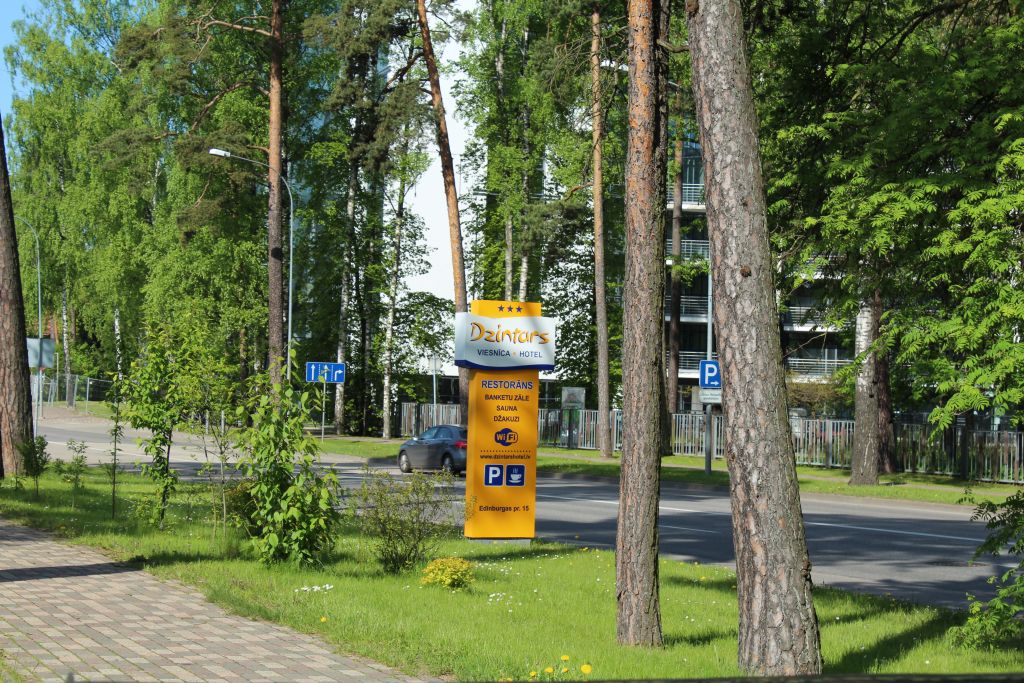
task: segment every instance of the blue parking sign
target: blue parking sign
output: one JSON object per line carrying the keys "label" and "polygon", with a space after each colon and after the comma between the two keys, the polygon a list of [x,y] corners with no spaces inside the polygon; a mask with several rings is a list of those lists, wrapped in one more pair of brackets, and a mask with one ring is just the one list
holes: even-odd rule
{"label": "blue parking sign", "polygon": [[485,486],[503,486],[503,472],[504,466],[500,464],[487,464],[484,469],[484,482]]}
{"label": "blue parking sign", "polygon": [[722,388],[722,380],[719,362],[715,360],[701,360],[699,363],[699,384],[700,388]]}

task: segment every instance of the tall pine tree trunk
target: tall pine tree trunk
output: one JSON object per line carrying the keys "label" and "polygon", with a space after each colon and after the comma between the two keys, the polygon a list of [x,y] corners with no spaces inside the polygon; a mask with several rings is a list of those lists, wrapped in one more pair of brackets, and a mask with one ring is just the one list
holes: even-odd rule
{"label": "tall pine tree trunk", "polygon": [[626,249],[623,336],[623,438],[616,551],[617,637],[620,644],[651,646],[662,645],[658,561],[659,540],[660,460],[663,416],[664,258],[664,181],[659,178],[665,167],[658,164],[662,120],[659,110],[658,40],[667,37],[660,34],[662,9],[660,0],[630,0],[628,4],[628,58],[629,68],[627,153],[625,179]]}
{"label": "tall pine tree trunk", "polygon": [[597,344],[597,388],[598,398],[597,445],[603,457],[610,458],[614,447],[611,436],[610,421],[609,337],[607,315],[604,237],[603,191],[603,120],[602,91],[600,73],[601,25],[600,6],[594,3],[591,20],[591,50],[590,54],[592,101],[593,193],[594,223],[594,283]]}
{"label": "tall pine tree trunk", "polygon": [[270,61],[269,69],[268,174],[269,193],[268,204],[268,338],[269,372],[272,383],[280,383],[282,378],[282,361],[286,363],[291,361],[284,358],[283,295],[283,271],[281,191],[282,165],[282,137],[283,109],[282,105],[283,73],[282,0],[272,0],[268,45]]}
{"label": "tall pine tree trunk", "polygon": [[878,483],[878,471],[881,452],[880,445],[880,411],[878,381],[878,353],[872,348],[878,338],[881,313],[881,296],[877,288],[867,301],[863,301],[856,319],[855,352],[858,357],[865,353],[856,381],[855,394],[855,425],[853,449],[851,456],[851,485],[874,485]]}
{"label": "tall pine tree trunk", "polygon": [[[435,125],[448,213],[452,259],[455,312],[468,312],[468,301],[466,286],[462,236],[453,161],[451,151],[437,65],[433,49],[426,9],[426,0],[417,0],[417,10],[423,44],[423,52],[430,82],[432,101],[435,117]],[[467,368],[459,368],[459,386],[462,421],[464,425],[468,418],[468,402],[469,374]]]}
{"label": "tall pine tree trunk", "polygon": [[22,469],[17,446],[32,439],[32,416],[27,349],[25,316],[17,241],[2,126],[0,121],[0,476],[12,477]]}
{"label": "tall pine tree trunk", "polygon": [[[667,394],[669,414],[676,412],[678,404],[680,333],[681,282],[670,270],[670,301],[668,343],[669,350],[667,362]],[[674,191],[671,232],[672,246],[672,262],[674,266],[680,264],[681,246],[683,173],[684,151],[681,124],[676,132],[674,148],[674,160],[676,171],[674,178]],[[676,100],[677,115],[682,118],[681,96],[677,93]]]}
{"label": "tall pine tree trunk", "polygon": [[686,4],[695,99],[704,157],[716,329],[719,335],[725,424],[725,454],[729,468],[739,610],[738,662],[741,669],[757,675],[818,674],[822,667],[818,623],[812,600],[812,584],[788,417],[771,258],[769,250],[765,199],[757,139],[757,127],[739,0],[702,0]]}

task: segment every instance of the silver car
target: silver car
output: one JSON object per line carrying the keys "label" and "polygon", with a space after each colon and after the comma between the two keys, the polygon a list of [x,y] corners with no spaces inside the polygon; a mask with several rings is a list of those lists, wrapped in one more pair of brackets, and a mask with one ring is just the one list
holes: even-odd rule
{"label": "silver car", "polygon": [[467,429],[456,425],[438,425],[429,428],[421,434],[403,443],[398,456],[398,466],[402,472],[407,473],[415,469],[440,469],[455,474],[466,471]]}

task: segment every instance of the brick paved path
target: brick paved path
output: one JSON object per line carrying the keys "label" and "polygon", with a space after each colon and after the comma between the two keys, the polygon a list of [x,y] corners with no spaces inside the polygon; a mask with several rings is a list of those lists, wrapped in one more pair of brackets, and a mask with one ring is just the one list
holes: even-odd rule
{"label": "brick paved path", "polygon": [[279,681],[339,682],[417,681],[380,664],[334,654],[323,642],[283,627],[231,615],[207,601],[194,590],[115,563],[94,550],[55,542],[50,536],[0,519],[0,649],[7,665],[29,680],[64,681],[73,673],[75,681]]}

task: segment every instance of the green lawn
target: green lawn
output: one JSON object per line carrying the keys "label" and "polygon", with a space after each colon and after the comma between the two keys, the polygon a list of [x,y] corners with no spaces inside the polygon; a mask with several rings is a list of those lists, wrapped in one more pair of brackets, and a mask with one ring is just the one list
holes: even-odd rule
{"label": "green lawn", "polygon": [[[42,499],[34,500],[30,482],[24,491],[0,488],[0,515],[57,533],[69,541],[103,548],[116,559],[134,561],[157,575],[195,585],[212,600],[240,614],[266,619],[319,635],[342,651],[362,655],[413,673],[451,676],[463,680],[528,679],[532,670],[543,680],[557,677],[582,679],[579,665],[592,665],[591,678],[706,677],[736,675],[736,612],[733,574],[725,569],[665,560],[661,566],[662,612],[666,647],[656,650],[624,648],[615,644],[614,553],[540,542],[518,545],[467,542],[453,534],[437,556],[461,556],[476,563],[476,581],[468,591],[455,592],[419,585],[419,571],[397,576],[382,575],[369,555],[369,541],[346,529],[339,537],[333,556],[319,570],[302,570],[286,565],[265,568],[249,558],[245,543],[233,531],[227,541],[216,537],[209,522],[208,492],[197,485],[176,493],[168,530],[161,532],[125,513],[116,523],[110,520],[109,488],[103,474],[92,469],[76,509],[69,508],[68,485],[51,476],[44,477]],[[827,672],[946,672],[1021,671],[1024,667],[1024,653],[1017,651],[963,651],[950,646],[945,632],[963,617],[958,613],[830,590],[815,592]],[[138,500],[153,493],[148,480],[126,474],[122,494]],[[562,654],[569,657],[566,676],[561,676]],[[302,591],[297,588],[328,585],[328,590]]]}
{"label": "green lawn", "polygon": [[[847,484],[849,472],[845,470],[798,466],[797,471],[802,492],[907,500],[923,502],[972,505],[970,501],[964,501],[966,482],[945,476],[913,474],[881,475],[881,485],[852,487]],[[618,454],[613,458],[603,461],[595,451],[541,448],[538,455],[538,469],[547,475],[564,474],[617,478],[619,474]],[[704,461],[702,457],[679,455],[663,458],[662,476],[667,481],[682,483],[728,487],[728,476],[724,460],[714,460],[711,476],[703,474]],[[394,458],[403,439],[386,440],[370,437],[330,437],[324,441],[325,452],[372,458]],[[1016,492],[1017,486],[973,482],[971,488],[976,502],[985,499],[1000,501]]]}

